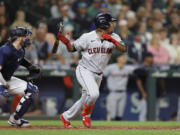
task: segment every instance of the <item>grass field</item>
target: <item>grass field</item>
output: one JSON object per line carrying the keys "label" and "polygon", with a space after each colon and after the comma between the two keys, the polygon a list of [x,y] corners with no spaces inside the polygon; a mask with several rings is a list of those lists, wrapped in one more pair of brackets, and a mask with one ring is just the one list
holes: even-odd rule
{"label": "grass field", "polygon": [[180,135],[180,122],[115,122],[97,121],[93,121],[92,126],[93,124],[92,128],[88,129],[83,127],[81,121],[72,121],[72,125],[75,127],[72,129],[63,129],[62,125],[60,121],[50,121],[52,120],[46,121],[48,120],[44,121],[35,120],[31,121],[32,127],[30,128],[12,128],[8,126],[7,121],[0,120],[0,135]]}

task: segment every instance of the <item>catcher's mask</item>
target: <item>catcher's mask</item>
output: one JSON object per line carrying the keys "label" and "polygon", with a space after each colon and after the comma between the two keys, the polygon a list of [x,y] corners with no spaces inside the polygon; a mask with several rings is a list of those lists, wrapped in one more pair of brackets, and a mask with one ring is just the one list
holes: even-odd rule
{"label": "catcher's mask", "polygon": [[[11,30],[9,39],[7,39],[11,42],[15,41],[18,37],[26,37],[32,35],[32,31],[29,29],[22,27],[16,27],[16,28]],[[26,47],[30,45],[31,43],[29,38],[26,38],[24,45],[24,47]]]}

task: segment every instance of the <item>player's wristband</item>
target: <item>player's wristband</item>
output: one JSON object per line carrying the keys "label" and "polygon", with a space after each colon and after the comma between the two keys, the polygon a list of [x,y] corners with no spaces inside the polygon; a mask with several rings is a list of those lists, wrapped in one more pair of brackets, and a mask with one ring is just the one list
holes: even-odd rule
{"label": "player's wristband", "polygon": [[59,40],[63,42],[67,47],[68,48],[70,49],[72,46],[69,39],[68,39],[62,34],[58,33],[58,36]]}

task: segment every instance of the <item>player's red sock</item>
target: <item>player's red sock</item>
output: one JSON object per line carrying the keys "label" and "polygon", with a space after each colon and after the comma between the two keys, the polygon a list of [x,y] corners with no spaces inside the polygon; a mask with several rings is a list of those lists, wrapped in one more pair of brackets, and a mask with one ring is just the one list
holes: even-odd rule
{"label": "player's red sock", "polygon": [[85,116],[91,114],[93,110],[94,106],[95,105],[90,105],[84,104],[84,107],[82,111],[82,116]]}
{"label": "player's red sock", "polygon": [[89,127],[87,128],[91,127],[91,120],[90,116],[94,107],[94,105],[90,105],[84,104],[84,107],[82,111],[82,121],[85,127]]}
{"label": "player's red sock", "polygon": [[16,108],[20,101],[22,97],[18,95],[16,95],[13,100],[12,103],[12,113],[16,111]]}

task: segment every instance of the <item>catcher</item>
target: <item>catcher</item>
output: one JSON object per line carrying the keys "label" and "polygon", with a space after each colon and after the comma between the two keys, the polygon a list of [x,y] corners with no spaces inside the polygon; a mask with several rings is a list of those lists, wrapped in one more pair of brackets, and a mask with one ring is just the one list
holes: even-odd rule
{"label": "catcher", "polygon": [[[12,126],[25,127],[31,126],[30,125],[30,123],[26,120],[22,119],[23,115],[26,113],[32,102],[33,96],[38,93],[38,87],[29,82],[40,77],[41,73],[41,71],[39,67],[33,65],[24,58],[25,52],[25,48],[31,44],[30,35],[31,37],[32,32],[28,29],[21,27],[17,27],[11,31],[9,41],[1,47],[0,48],[0,95],[7,97],[10,94],[20,94],[24,95],[21,99],[16,109],[16,112],[11,115],[9,119],[8,124]],[[18,78],[14,77],[13,75],[16,70],[20,65],[25,67],[29,70],[30,74],[27,78],[27,82]]]}

